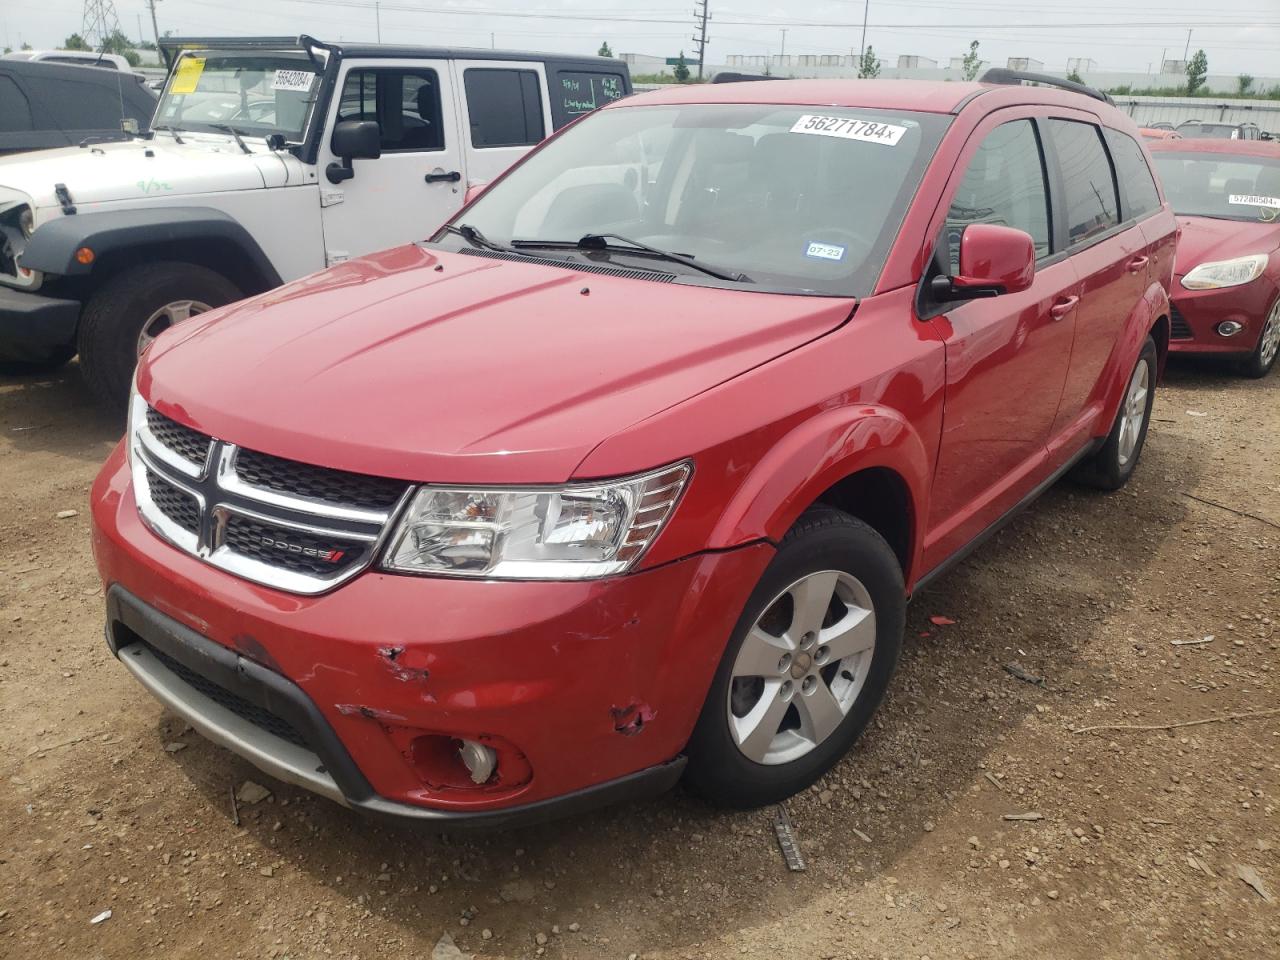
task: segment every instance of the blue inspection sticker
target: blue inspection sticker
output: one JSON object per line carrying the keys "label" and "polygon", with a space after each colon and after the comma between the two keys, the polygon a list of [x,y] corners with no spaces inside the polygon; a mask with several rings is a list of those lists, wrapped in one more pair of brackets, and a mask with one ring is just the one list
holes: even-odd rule
{"label": "blue inspection sticker", "polygon": [[839,262],[844,259],[846,252],[846,247],[834,244],[813,241],[808,243],[805,252],[805,257],[835,262]]}

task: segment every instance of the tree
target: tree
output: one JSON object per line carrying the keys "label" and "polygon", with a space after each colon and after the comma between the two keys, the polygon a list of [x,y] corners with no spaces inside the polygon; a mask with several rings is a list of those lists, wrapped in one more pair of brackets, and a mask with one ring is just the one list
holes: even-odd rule
{"label": "tree", "polygon": [[679,55],[678,61],[674,67],[673,73],[675,80],[679,83],[686,83],[690,79],[691,73],[685,61],[685,55],[682,49]]}
{"label": "tree", "polygon": [[1077,70],[1074,69],[1067,73],[1066,78],[1068,81],[1083,84],[1084,80]]}
{"label": "tree", "polygon": [[880,72],[880,67],[878,58],[874,52],[874,48],[869,45],[862,54],[859,60],[858,71],[857,75],[859,79],[868,79],[877,77]]}
{"label": "tree", "polygon": [[613,58],[614,55],[607,41],[606,41],[601,44],[597,55],[601,57]]}
{"label": "tree", "polygon": [[89,45],[79,33],[73,33],[64,40],[62,49],[77,51],[91,50]]}
{"label": "tree", "polygon": [[131,66],[137,67],[141,62],[141,58],[133,48],[133,43],[123,31],[117,28],[104,40],[101,48],[102,52],[117,54],[125,57]]}
{"label": "tree", "polygon": [[20,47],[20,50],[28,51],[33,49],[30,43],[27,42],[23,42]]}
{"label": "tree", "polygon": [[975,40],[970,43],[969,53],[964,56],[962,60],[962,68],[965,81],[971,81],[975,80],[982,64],[981,58],[978,53],[979,46],[979,42]]}
{"label": "tree", "polygon": [[1204,86],[1208,70],[1207,55],[1203,49],[1198,49],[1186,66],[1186,91],[1188,95],[1195,95],[1197,90]]}
{"label": "tree", "polygon": [[1240,74],[1237,78],[1238,93],[1242,95],[1248,94],[1255,80],[1254,76],[1247,74]]}

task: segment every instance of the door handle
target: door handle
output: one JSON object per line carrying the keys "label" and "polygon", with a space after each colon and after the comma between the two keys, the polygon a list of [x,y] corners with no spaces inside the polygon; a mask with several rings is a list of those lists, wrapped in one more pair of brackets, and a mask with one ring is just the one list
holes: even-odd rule
{"label": "door handle", "polygon": [[427,173],[424,178],[426,183],[447,182],[458,183],[461,179],[461,173],[458,171],[449,171],[451,172]]}
{"label": "door handle", "polygon": [[1058,300],[1050,309],[1050,316],[1055,320],[1060,320],[1064,318],[1073,311],[1079,300],[1079,296],[1073,295]]}
{"label": "door handle", "polygon": [[1149,258],[1144,255],[1140,255],[1131,259],[1127,264],[1127,269],[1132,273],[1136,273],[1144,268],[1149,263]]}

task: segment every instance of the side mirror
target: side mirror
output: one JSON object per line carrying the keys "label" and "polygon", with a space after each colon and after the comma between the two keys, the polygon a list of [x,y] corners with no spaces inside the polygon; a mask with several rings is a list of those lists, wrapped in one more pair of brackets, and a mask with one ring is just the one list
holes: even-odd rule
{"label": "side mirror", "polygon": [[332,162],[326,167],[326,176],[331,183],[337,184],[354,177],[353,160],[358,159],[379,159],[381,152],[381,137],[379,124],[374,121],[345,120],[337,122],[331,135],[330,150],[342,159],[342,163]]}
{"label": "side mirror", "polygon": [[469,184],[464,195],[464,205],[469,204],[479,196],[489,185],[487,181],[482,181]]}
{"label": "side mirror", "polygon": [[993,224],[976,223],[965,227],[960,239],[959,268],[955,276],[934,278],[933,292],[940,301],[985,298],[1024,291],[1031,286],[1035,272],[1035,251],[1033,238],[1024,231]]}

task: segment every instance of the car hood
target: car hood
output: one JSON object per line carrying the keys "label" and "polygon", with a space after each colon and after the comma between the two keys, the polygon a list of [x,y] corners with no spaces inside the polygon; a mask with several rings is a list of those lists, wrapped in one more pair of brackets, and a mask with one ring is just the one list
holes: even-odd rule
{"label": "car hood", "polygon": [[1181,277],[1200,263],[1219,261],[1252,254],[1270,253],[1280,245],[1280,223],[1253,222],[1190,216],[1177,218],[1182,231],[1178,242],[1175,271]]}
{"label": "car hood", "polygon": [[[547,483],[566,481],[594,446],[618,431],[814,339],[847,321],[855,300],[745,292],[582,272],[573,269],[404,246],[343,264],[186,323],[158,338],[139,368],[139,389],[161,412],[206,433],[278,456],[348,470],[426,482]],[[673,435],[669,461],[693,454]]]}
{"label": "car hood", "polygon": [[35,208],[56,206],[55,185],[64,184],[77,207],[101,202],[131,200],[142,202],[148,199],[263,188],[302,179],[294,157],[269,151],[260,142],[248,141],[252,154],[244,154],[231,138],[216,135],[182,134],[184,144],[176,144],[170,134],[160,133],[152,140],[139,139],[33,152],[0,158],[0,188],[19,191],[32,199]]}

